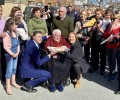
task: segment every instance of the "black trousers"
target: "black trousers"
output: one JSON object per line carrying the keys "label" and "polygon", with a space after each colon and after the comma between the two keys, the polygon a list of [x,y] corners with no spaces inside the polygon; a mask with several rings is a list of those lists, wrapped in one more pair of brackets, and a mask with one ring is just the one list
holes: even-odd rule
{"label": "black trousers", "polygon": [[85,60],[89,63],[90,59],[90,41],[88,41],[88,42],[84,47]]}
{"label": "black trousers", "polygon": [[103,71],[105,70],[106,62],[106,45],[105,44],[101,45],[100,44],[99,42],[95,41],[95,37],[93,41],[91,41],[91,64],[93,69],[98,69],[99,67],[99,57],[100,59],[100,70]]}
{"label": "black trousers", "polygon": [[3,47],[3,43],[0,43],[1,49],[1,73],[2,77],[1,75],[1,81],[4,82],[5,82],[5,77],[6,69],[5,56],[4,57],[5,51]]}
{"label": "black trousers", "polygon": [[79,80],[80,78],[80,74],[82,74],[81,68],[80,65],[81,67],[80,63],[76,63],[74,64],[74,68],[76,75],[76,79]]}
{"label": "black trousers", "polygon": [[50,84],[55,84],[53,83],[57,84],[55,83],[60,83],[67,79],[69,77],[71,65],[71,60],[67,58],[59,58],[61,59],[57,58],[59,59],[51,59],[48,63],[48,70],[51,74],[51,76],[50,81],[49,79]]}

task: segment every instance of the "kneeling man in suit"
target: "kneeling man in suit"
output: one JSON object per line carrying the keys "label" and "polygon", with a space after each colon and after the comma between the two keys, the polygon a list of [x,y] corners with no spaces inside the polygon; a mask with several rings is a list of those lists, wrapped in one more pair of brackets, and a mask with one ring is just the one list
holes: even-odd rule
{"label": "kneeling man in suit", "polygon": [[43,53],[40,45],[42,41],[43,40],[47,39],[46,35],[45,37],[42,37],[42,33],[39,31],[35,31],[33,34],[32,39],[26,42],[26,44],[24,52],[21,59],[20,74],[21,77],[26,78],[31,78],[33,79],[26,82],[25,83],[23,86],[24,89],[29,92],[36,92],[37,90],[33,88],[38,85],[42,82],[47,81],[49,78],[50,80],[51,74],[51,73],[47,71],[40,69],[40,66],[44,64],[50,60],[51,56],[55,54],[55,53],[52,52],[43,58],[41,58],[41,54]]}

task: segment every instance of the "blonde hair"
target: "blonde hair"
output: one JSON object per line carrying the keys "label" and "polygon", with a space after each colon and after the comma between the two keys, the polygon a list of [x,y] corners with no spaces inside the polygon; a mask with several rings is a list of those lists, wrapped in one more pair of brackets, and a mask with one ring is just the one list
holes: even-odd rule
{"label": "blonde hair", "polygon": [[120,23],[120,14],[114,14],[112,18],[113,19],[118,19]]}
{"label": "blonde hair", "polygon": [[120,19],[120,14],[114,14],[113,18],[114,17],[115,18]]}

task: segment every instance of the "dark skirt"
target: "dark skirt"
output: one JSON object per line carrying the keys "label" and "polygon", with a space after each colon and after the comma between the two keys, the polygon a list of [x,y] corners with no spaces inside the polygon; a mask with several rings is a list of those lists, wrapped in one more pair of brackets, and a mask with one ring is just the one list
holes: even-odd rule
{"label": "dark skirt", "polygon": [[69,77],[71,65],[71,60],[67,58],[64,58],[60,59],[51,59],[48,63],[48,71],[51,72],[51,77],[50,82],[51,84],[56,83],[58,83],[64,81],[66,79],[68,78],[66,77]]}

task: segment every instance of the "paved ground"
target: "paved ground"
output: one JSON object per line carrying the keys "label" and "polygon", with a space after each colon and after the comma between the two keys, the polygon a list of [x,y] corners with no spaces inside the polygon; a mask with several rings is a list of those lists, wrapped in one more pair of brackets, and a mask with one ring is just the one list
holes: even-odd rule
{"label": "paved ground", "polygon": [[117,88],[117,81],[112,82],[108,82],[107,79],[100,75],[98,74],[100,73],[96,72],[92,74],[90,74],[88,73],[84,75],[84,77],[81,83],[81,85],[80,89],[75,89],[72,84],[70,85],[65,87],[64,91],[60,93],[61,92],[57,91],[54,93],[50,93],[49,90],[48,90],[44,88],[39,86],[38,88],[37,86],[38,92],[36,93],[28,93],[25,91],[21,91],[23,90],[15,89],[16,88],[12,87],[12,92],[13,94],[9,96],[6,93],[2,84],[0,84],[0,100],[120,100],[120,95],[115,95],[114,92]]}

